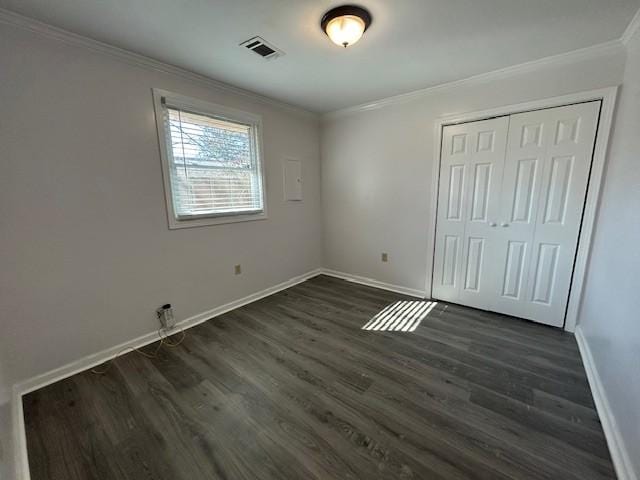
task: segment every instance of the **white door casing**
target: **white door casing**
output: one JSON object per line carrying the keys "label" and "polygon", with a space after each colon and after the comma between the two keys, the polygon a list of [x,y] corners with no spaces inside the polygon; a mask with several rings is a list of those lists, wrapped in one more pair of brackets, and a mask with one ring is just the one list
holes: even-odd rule
{"label": "white door casing", "polygon": [[[433,297],[508,314],[555,326],[562,326],[570,285],[601,102],[596,101],[443,127],[441,165],[433,277]],[[493,132],[492,151],[480,148],[480,133]]]}

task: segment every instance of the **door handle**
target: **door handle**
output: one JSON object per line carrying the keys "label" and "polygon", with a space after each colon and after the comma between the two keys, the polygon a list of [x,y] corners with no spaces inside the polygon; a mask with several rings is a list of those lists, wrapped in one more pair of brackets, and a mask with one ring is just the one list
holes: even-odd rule
{"label": "door handle", "polygon": [[494,222],[489,222],[489,226],[492,227],[496,227],[497,224]]}
{"label": "door handle", "polygon": [[508,227],[509,225],[509,223],[503,222],[501,223],[501,227]]}

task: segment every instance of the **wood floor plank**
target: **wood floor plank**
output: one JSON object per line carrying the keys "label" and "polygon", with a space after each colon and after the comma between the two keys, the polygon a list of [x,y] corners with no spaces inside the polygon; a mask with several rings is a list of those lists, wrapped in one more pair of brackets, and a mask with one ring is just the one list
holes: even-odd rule
{"label": "wood floor plank", "polygon": [[[132,351],[116,360],[104,375],[83,372],[29,394],[22,399],[32,480],[138,480],[415,479],[601,479],[616,478],[573,335],[506,316],[438,302],[414,332],[366,331],[361,328],[380,311],[394,302],[418,299],[325,276],[320,276],[235,310],[188,330],[183,343],[173,348],[164,345],[152,359]],[[155,344],[144,351],[154,353]]]}

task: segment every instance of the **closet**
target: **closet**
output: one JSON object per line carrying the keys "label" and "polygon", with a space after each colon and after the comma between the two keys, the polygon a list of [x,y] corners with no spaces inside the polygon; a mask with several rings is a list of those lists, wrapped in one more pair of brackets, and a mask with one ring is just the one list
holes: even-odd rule
{"label": "closet", "polygon": [[444,126],[442,135],[432,294],[434,298],[519,317],[550,325],[561,327],[564,322],[596,134],[601,102],[594,101],[560,107],[521,113],[468,123]]}

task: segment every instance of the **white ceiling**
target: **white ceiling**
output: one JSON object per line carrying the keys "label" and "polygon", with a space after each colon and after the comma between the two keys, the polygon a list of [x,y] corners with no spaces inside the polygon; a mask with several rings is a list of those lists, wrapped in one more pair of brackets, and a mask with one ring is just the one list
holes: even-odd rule
{"label": "white ceiling", "polygon": [[[640,5],[640,0],[363,0],[356,2],[368,8],[373,16],[373,24],[359,43],[345,50],[331,43],[319,28],[319,21],[325,10],[345,2],[323,0],[0,0],[0,6],[59,27],[117,46],[259,93],[317,112],[324,112],[439,84],[619,38]],[[260,35],[287,54],[283,57],[268,62],[237,45],[254,35]]]}

